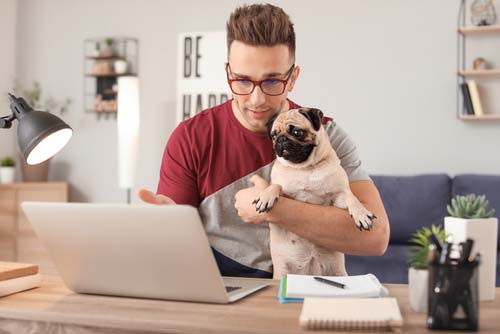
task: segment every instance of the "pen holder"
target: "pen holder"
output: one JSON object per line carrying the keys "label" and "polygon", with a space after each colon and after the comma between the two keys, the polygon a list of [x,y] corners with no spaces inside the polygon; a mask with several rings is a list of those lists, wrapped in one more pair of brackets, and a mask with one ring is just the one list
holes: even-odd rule
{"label": "pen holder", "polygon": [[427,327],[431,329],[477,331],[479,326],[478,282],[478,270],[479,260],[465,263],[429,264],[428,316],[427,319]]}

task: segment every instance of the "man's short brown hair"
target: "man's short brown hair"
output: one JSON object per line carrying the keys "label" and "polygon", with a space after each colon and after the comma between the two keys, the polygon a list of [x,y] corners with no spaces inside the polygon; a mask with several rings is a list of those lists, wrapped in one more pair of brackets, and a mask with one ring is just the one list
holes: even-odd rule
{"label": "man's short brown hair", "polygon": [[284,44],[288,46],[291,56],[295,57],[295,34],[293,24],[290,20],[289,16],[279,7],[274,6],[270,4],[253,4],[239,7],[231,14],[227,24],[227,41],[228,55],[232,42],[236,40],[248,45],[257,46],[274,46],[278,44]]}

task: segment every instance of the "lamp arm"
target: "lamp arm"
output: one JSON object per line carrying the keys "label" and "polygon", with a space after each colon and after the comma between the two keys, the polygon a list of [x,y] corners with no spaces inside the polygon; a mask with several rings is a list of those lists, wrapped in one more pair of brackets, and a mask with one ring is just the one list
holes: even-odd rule
{"label": "lamp arm", "polygon": [[12,124],[12,121],[16,119],[15,115],[12,115],[8,116],[0,117],[0,129],[4,128],[6,129],[11,128]]}
{"label": "lamp arm", "polygon": [[13,113],[9,116],[0,117],[0,129],[5,128],[10,128],[12,125],[12,121],[20,117],[24,113],[28,112],[33,111],[32,107],[28,105],[22,97],[18,98],[9,92],[8,94],[10,102],[10,108]]}

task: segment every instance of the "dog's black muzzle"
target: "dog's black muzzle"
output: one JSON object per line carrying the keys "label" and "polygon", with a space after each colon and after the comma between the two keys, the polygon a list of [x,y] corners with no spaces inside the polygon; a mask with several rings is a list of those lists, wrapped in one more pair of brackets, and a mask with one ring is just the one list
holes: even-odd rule
{"label": "dog's black muzzle", "polygon": [[299,142],[292,140],[283,134],[276,139],[274,148],[276,153],[278,157],[281,157],[293,163],[301,163],[307,160],[315,146],[314,144]]}

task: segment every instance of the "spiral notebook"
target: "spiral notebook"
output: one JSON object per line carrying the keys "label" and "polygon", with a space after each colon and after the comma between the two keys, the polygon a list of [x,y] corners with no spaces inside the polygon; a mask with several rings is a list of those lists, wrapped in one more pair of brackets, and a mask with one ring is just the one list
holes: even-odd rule
{"label": "spiral notebook", "polygon": [[326,298],[306,297],[304,302],[301,314],[299,319],[300,325],[303,329],[321,330],[326,329],[355,330],[397,330],[402,327],[403,321],[396,298]]}

